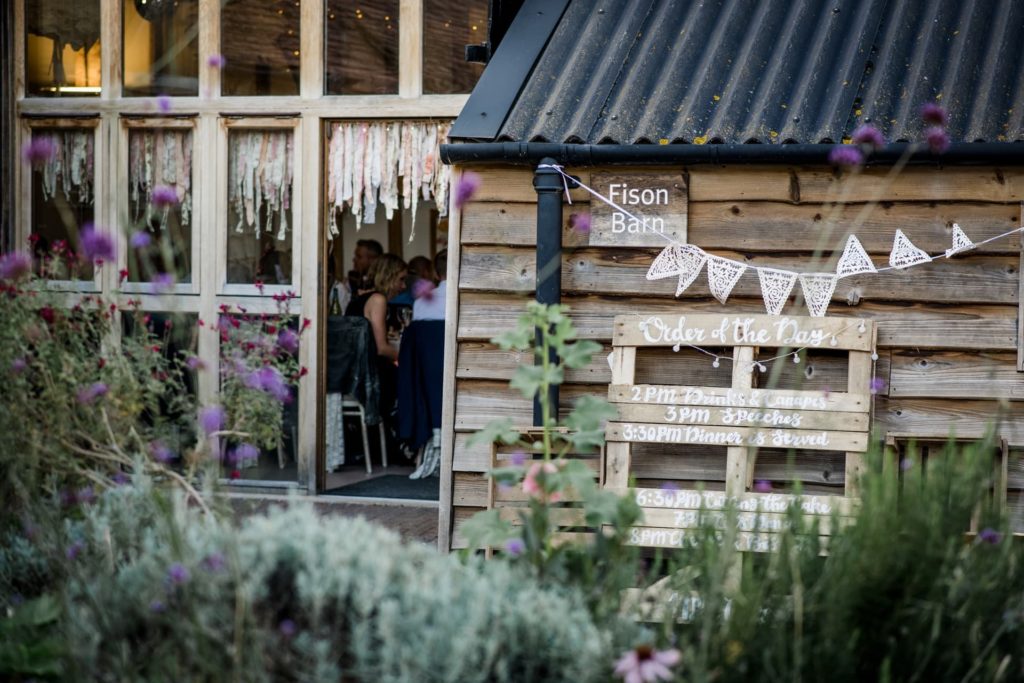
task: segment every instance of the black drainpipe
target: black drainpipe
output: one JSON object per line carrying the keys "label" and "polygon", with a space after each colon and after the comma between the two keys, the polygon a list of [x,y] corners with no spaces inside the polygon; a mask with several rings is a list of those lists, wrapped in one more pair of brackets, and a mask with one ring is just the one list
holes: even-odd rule
{"label": "black drainpipe", "polygon": [[[562,205],[562,193],[565,187],[562,177],[555,169],[541,167],[556,162],[550,158],[543,158],[535,172],[533,184],[537,195],[536,255],[536,301],[542,304],[559,304],[561,300]],[[557,385],[549,389],[548,399],[553,411],[553,417],[557,418],[559,391]],[[535,397],[533,413],[533,425],[540,426],[544,423],[540,399]],[[553,348],[550,352],[550,360],[555,361],[557,357]],[[540,329],[537,333],[537,345],[540,345]],[[535,364],[542,364],[542,358],[535,358]]]}

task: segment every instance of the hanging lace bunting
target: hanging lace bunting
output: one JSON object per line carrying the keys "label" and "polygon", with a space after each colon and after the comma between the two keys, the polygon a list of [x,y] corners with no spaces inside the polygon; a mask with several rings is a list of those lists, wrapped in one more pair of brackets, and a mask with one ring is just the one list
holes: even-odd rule
{"label": "hanging lace bunting", "polygon": [[677,254],[677,265],[678,281],[675,296],[678,297],[690,286],[700,273],[707,259],[707,254],[698,248],[683,244]]}
{"label": "hanging lace bunting", "polygon": [[892,267],[899,269],[905,268],[923,263],[930,262],[931,258],[928,254],[914,245],[901,230],[897,229],[895,235],[893,248],[890,257],[889,262]]}
{"label": "hanging lace bunting", "polygon": [[698,258],[700,262],[696,265],[697,272],[705,257],[704,252],[697,247],[689,245],[672,244],[664,249],[656,258],[645,277],[649,280],[655,280],[682,274],[683,271],[689,272],[694,269],[693,264]]}
{"label": "hanging lace bunting", "polygon": [[971,241],[958,224],[954,223],[952,237],[952,247],[944,252],[947,258],[957,254],[974,248],[975,244]]}
{"label": "hanging lace bunting", "polygon": [[720,303],[725,304],[733,288],[747,268],[745,264],[711,255],[707,255],[707,271],[709,287],[712,294]]}
{"label": "hanging lace bunting", "polygon": [[797,278],[797,274],[793,272],[768,268],[757,268],[762,295],[768,315],[778,315],[786,303]]}
{"label": "hanging lace bunting", "polygon": [[837,276],[841,278],[865,272],[876,273],[877,269],[856,236],[850,234],[842,255],[837,266]]}
{"label": "hanging lace bunting", "polygon": [[836,275],[831,273],[804,273],[799,275],[805,303],[812,317],[821,317],[825,315],[835,289],[838,279]]}

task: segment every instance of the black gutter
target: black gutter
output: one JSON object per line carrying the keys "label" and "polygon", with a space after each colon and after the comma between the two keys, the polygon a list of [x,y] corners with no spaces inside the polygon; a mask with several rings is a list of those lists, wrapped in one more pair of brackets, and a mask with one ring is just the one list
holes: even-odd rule
{"label": "black gutter", "polygon": [[[536,299],[538,303],[552,305],[559,304],[561,300],[562,226],[562,196],[565,186],[561,174],[553,168],[538,168],[535,172],[533,184],[537,195],[536,252]],[[551,418],[558,419],[559,386],[550,386],[548,396]],[[539,397],[534,397],[533,426],[544,426],[543,413]],[[557,362],[557,355],[553,347],[549,352],[549,362]],[[536,348],[541,348],[541,329],[536,330]],[[540,159],[542,165],[556,164],[556,160],[549,158]],[[535,365],[541,365],[544,359],[535,356]]]}
{"label": "black gutter", "polygon": [[[548,157],[566,166],[630,165],[759,164],[828,165],[828,155],[836,146],[831,144],[678,144],[670,145],[572,144],[504,142],[500,143],[466,143],[442,144],[440,150],[442,161],[448,164],[492,163],[497,162],[534,165]],[[1024,143],[980,143],[953,143],[945,153],[935,154],[917,143],[909,162],[915,164],[968,165],[1024,165]],[[911,145],[907,143],[893,143],[869,155],[867,165],[892,165],[901,159]]]}

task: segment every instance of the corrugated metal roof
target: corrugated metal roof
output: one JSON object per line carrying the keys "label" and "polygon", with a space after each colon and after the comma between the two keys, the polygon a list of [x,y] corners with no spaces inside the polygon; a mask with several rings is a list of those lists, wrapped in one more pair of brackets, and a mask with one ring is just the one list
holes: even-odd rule
{"label": "corrugated metal roof", "polygon": [[936,100],[950,111],[948,131],[953,142],[1024,140],[1024,0],[572,0],[492,140],[573,143],[833,143],[848,137],[860,123],[872,122],[892,141],[921,139],[920,104]]}

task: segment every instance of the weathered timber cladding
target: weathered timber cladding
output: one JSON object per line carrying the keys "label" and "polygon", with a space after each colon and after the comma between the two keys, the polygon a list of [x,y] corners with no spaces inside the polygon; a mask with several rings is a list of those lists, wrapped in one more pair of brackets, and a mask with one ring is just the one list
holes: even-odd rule
{"label": "weathered timber cladding", "polygon": [[[1024,525],[1024,374],[1017,372],[1021,241],[1015,234],[958,257],[895,272],[844,279],[837,288],[828,315],[871,318],[878,323],[876,375],[887,382],[873,406],[873,427],[880,433],[944,438],[952,431],[962,438],[980,438],[994,421],[1010,446],[1007,501],[1012,515]],[[890,179],[885,168],[838,178],[831,170],[772,167],[689,168],[688,241],[713,253],[749,263],[797,270],[832,269],[848,234],[856,234],[877,265],[885,264],[897,227],[922,249],[934,254],[949,248],[953,222],[959,224],[975,243],[1021,226],[1024,170],[985,168],[911,168]],[[488,341],[513,325],[534,290],[536,208],[531,169],[524,167],[473,168],[484,180],[475,200],[462,211],[456,375],[452,494],[452,547],[463,545],[458,529],[463,521],[486,505],[489,448],[468,445],[469,434],[496,417],[509,417],[524,427],[531,422],[532,404],[506,385],[516,366],[532,356],[499,350]],[[764,313],[756,276],[746,273],[724,307],[711,297],[702,274],[678,300],[673,297],[675,280],[646,281],[645,274],[658,248],[592,247],[568,226],[570,214],[589,211],[590,197],[575,189],[563,211],[562,296],[581,335],[605,346],[587,367],[568,372],[561,396],[563,412],[583,393],[606,397],[611,372],[605,357],[610,350],[613,317],[633,313]],[[642,484],[657,487],[663,483],[721,489],[726,478],[724,448],[639,443],[634,447],[633,472]],[[801,482],[806,492],[842,494],[845,481],[843,453],[759,451],[754,477],[780,482]],[[728,386],[729,370],[715,371],[699,352],[650,349],[637,355],[637,381]],[[846,366],[827,351],[810,354],[802,364],[779,363],[773,387],[806,389],[845,388]],[[587,184],[592,172],[605,169],[567,169]],[[783,313],[806,315],[791,299]]]}

